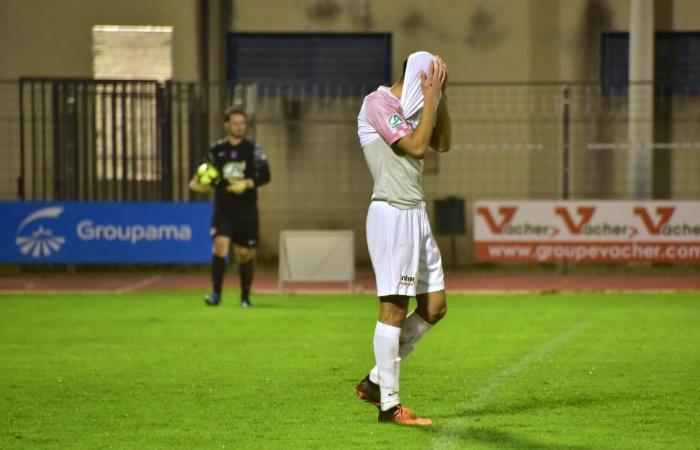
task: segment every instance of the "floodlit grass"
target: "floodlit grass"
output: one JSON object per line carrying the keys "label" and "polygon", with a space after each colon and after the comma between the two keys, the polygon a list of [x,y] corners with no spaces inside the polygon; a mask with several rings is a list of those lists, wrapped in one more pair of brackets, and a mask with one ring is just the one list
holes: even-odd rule
{"label": "floodlit grass", "polygon": [[372,337],[378,302],[370,296],[255,296],[253,309],[240,309],[231,294],[220,308],[205,308],[198,292],[108,295],[0,295],[0,448],[327,448],[670,449],[698,448],[700,440],[700,293],[614,295],[450,296],[448,316],[422,341],[402,365],[402,401],[437,424],[421,430],[376,423],[376,410],[354,398],[354,385],[373,364]]}

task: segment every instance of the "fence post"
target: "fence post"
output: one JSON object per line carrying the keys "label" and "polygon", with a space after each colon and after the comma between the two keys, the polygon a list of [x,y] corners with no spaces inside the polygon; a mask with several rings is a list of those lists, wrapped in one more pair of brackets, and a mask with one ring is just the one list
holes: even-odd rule
{"label": "fence post", "polygon": [[172,200],[172,96],[172,81],[168,80],[164,85],[159,85],[158,90],[159,93],[157,103],[160,152],[161,200],[166,201]]}
{"label": "fence post", "polygon": [[[562,200],[568,200],[570,196],[570,109],[570,87],[566,82],[562,87],[561,91],[562,113]],[[559,265],[559,271],[563,274],[568,273],[569,268],[568,263],[564,262]]]}
{"label": "fence post", "polygon": [[[187,86],[188,124],[188,137],[187,166],[186,175],[184,181],[186,186],[197,162],[197,151],[200,139],[199,118],[199,100],[196,95],[196,91],[194,83],[190,82]],[[185,187],[183,201],[189,201],[190,197],[189,190]],[[182,189],[182,186],[178,186],[178,189]]]}
{"label": "fence post", "polygon": [[17,182],[17,194],[19,199],[23,201],[25,200],[24,178],[25,172],[25,146],[24,113],[24,80],[20,77],[18,86],[19,88],[19,126],[20,134],[19,138],[20,146],[20,173]]}
{"label": "fence post", "polygon": [[565,200],[569,199],[570,193],[570,118],[570,88],[568,84],[564,84],[562,87],[561,97],[562,103],[562,198]]}

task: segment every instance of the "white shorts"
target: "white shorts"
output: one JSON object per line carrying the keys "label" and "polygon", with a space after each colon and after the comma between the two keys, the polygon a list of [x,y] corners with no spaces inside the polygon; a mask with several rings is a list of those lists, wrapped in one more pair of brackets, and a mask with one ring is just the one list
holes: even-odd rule
{"label": "white shorts", "polygon": [[413,296],[429,292],[444,290],[444,276],[440,252],[432,233],[424,203],[412,209],[400,209],[381,201],[372,201],[369,207],[366,224],[366,233],[369,252],[375,274],[378,296],[397,295]]}

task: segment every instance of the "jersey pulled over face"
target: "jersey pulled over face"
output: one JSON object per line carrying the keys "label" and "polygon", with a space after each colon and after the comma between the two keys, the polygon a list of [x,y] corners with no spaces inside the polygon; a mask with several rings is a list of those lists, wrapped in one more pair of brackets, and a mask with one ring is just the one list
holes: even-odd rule
{"label": "jersey pulled over face", "polygon": [[372,200],[387,201],[390,205],[403,209],[413,208],[423,201],[422,177],[423,161],[406,154],[397,154],[390,146],[403,137],[412,133],[417,124],[418,117],[408,118],[404,117],[400,102],[387,87],[382,87],[366,96],[358,117],[358,134],[365,157],[374,181]]}

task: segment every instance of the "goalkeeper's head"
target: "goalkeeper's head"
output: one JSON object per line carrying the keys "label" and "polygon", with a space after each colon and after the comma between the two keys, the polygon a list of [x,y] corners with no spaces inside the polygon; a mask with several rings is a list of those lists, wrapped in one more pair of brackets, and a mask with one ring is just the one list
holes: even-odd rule
{"label": "goalkeeper's head", "polygon": [[229,136],[235,139],[241,139],[245,137],[247,129],[247,116],[243,109],[237,106],[233,106],[226,110],[223,117],[224,121],[224,126]]}

